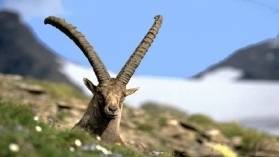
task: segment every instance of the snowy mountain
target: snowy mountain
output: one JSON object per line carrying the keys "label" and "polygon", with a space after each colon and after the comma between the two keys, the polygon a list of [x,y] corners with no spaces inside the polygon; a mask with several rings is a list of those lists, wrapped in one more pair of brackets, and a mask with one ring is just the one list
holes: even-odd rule
{"label": "snowy mountain", "polygon": [[[273,81],[237,81],[237,78],[241,77],[243,72],[232,68],[223,68],[208,74],[198,80],[192,79],[186,80],[182,78],[155,77],[147,76],[133,76],[126,88],[139,87],[141,88],[134,94],[126,98],[126,103],[134,107],[139,107],[142,103],[151,101],[170,105],[176,107],[189,113],[200,113],[208,115],[216,120],[223,121],[243,121],[244,125],[250,126],[265,130],[274,133],[279,130],[279,125],[275,125],[273,129],[269,124],[268,129],[265,123],[256,123],[258,122],[249,123],[252,118],[263,119],[273,116],[274,120],[279,119],[278,110],[279,112],[279,97],[277,96],[279,93],[279,82]],[[91,95],[91,94],[83,84],[82,77],[86,77],[92,80],[94,84],[98,84],[97,80],[91,68],[78,65],[65,60],[61,60],[62,65],[61,72],[68,76],[70,80],[76,83],[86,94]],[[110,72],[111,76],[115,76],[117,74]]]}
{"label": "snowy mountain", "polygon": [[222,61],[211,66],[207,69],[205,71],[201,72],[194,76],[194,78],[199,78],[217,69],[225,67],[232,67],[236,69],[241,69],[243,74],[239,79],[246,80],[279,80],[279,38],[272,38],[253,44],[249,45],[234,52]]}

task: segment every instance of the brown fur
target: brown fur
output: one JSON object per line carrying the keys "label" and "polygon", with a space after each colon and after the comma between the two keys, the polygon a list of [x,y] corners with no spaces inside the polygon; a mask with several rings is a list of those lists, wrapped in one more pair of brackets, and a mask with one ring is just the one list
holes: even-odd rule
{"label": "brown fur", "polygon": [[[125,86],[114,78],[113,78],[97,86],[93,85],[93,83],[87,79],[84,79],[84,82],[87,87],[94,95],[90,102],[88,107],[82,118],[75,126],[76,127],[89,131],[90,133],[99,135],[103,141],[111,143],[117,143],[124,144],[119,134],[119,127],[121,116],[122,108],[122,104],[126,95],[127,97]],[[113,112],[108,109],[115,107],[117,109]],[[129,91],[135,92],[138,89],[130,89]],[[133,94],[131,92],[127,94]]]}

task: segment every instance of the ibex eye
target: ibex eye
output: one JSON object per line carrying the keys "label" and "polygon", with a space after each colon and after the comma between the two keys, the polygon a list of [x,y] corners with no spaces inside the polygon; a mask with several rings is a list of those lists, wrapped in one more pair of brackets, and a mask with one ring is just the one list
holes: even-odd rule
{"label": "ibex eye", "polygon": [[101,95],[98,95],[97,98],[99,102],[102,102],[104,99],[105,98]]}

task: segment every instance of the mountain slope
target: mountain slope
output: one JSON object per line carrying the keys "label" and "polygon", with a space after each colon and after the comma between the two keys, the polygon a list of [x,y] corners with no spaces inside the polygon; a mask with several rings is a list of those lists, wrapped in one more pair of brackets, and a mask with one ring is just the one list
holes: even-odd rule
{"label": "mountain slope", "polygon": [[63,74],[56,68],[61,66],[57,59],[57,55],[48,49],[47,49],[45,45],[41,44],[35,36],[31,29],[24,24],[20,21],[20,17],[15,13],[8,11],[1,11],[0,14],[0,72],[7,74],[18,74],[25,77],[29,77],[44,80],[48,80],[58,82],[63,82],[68,84],[73,85],[71,81]]}
{"label": "mountain slope", "polygon": [[194,76],[194,78],[201,78],[210,73],[216,70],[228,67],[234,68],[242,71],[242,75],[239,79],[250,80],[279,80],[279,38],[274,38],[257,43],[243,48],[236,51],[232,54],[222,61],[210,67],[204,71]]}

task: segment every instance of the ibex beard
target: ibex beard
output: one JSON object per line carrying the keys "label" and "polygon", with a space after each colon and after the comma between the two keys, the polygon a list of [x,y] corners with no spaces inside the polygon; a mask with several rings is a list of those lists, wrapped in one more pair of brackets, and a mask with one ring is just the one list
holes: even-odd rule
{"label": "ibex beard", "polygon": [[162,16],[156,15],[154,23],[148,32],[139,45],[130,57],[119,73],[115,78],[111,78],[106,68],[101,60],[93,48],[85,38],[84,35],[77,31],[75,27],[70,24],[66,23],[65,20],[52,16],[45,19],[45,24],[50,24],[57,28],[73,40],[75,44],[79,47],[87,58],[91,65],[99,83],[96,87],[89,79],[85,78],[83,80],[86,87],[92,92],[93,96],[83,116],[79,122],[74,126],[74,129],[85,130],[89,132],[93,135],[99,135],[103,141],[109,143],[117,143],[123,145],[125,145],[121,138],[119,134],[119,128],[121,117],[122,109],[122,105],[124,100],[127,96],[132,94],[138,90],[137,88],[126,89],[126,86],[146,53],[148,49],[157,35],[162,23]]}

